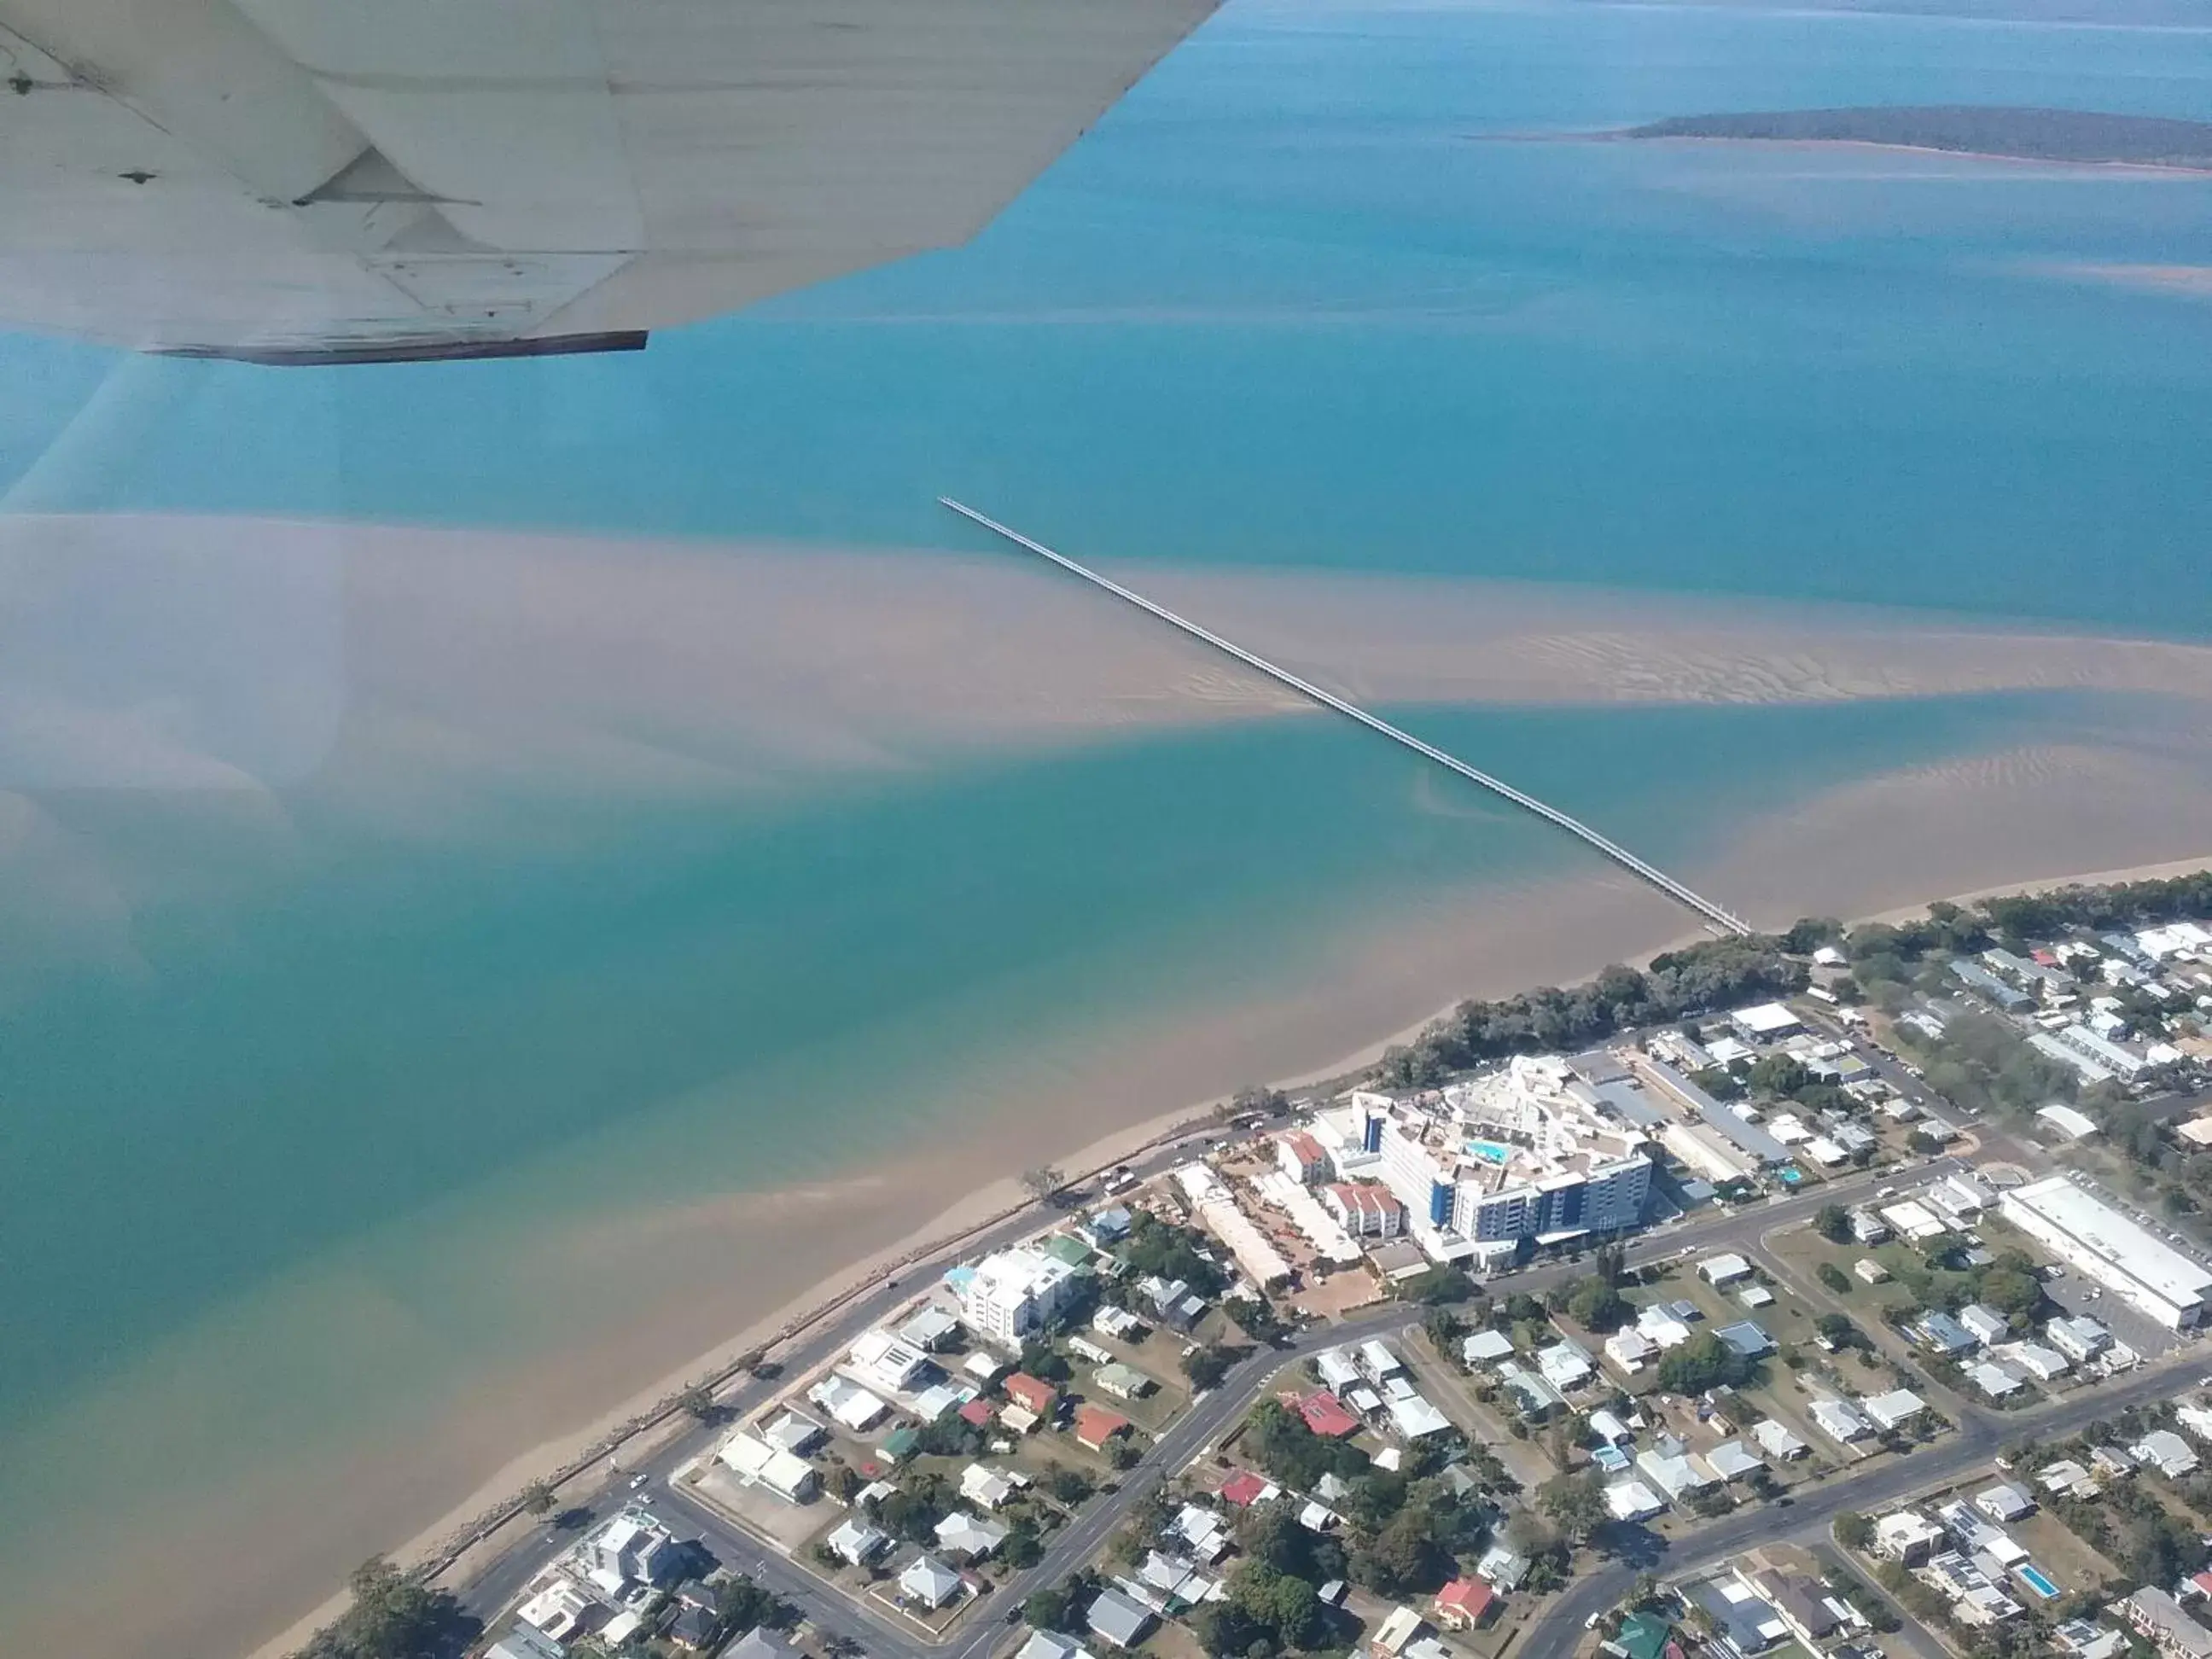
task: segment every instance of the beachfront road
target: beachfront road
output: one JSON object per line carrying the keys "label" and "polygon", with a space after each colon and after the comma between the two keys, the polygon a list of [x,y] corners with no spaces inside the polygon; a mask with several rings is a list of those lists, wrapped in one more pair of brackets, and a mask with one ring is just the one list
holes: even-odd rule
{"label": "beachfront road", "polygon": [[[1115,1492],[1095,1502],[1052,1537],[1043,1560],[998,1589],[940,1644],[889,1607],[857,1602],[824,1583],[807,1566],[676,1495],[665,1483],[674,1468],[704,1452],[723,1429],[705,1427],[687,1433],[636,1467],[649,1480],[642,1492],[681,1535],[696,1535],[726,1566],[743,1571],[796,1603],[816,1626],[892,1659],[975,1659],[1008,1634],[1003,1618],[1034,1589],[1057,1581],[1094,1554],[1139,1498],[1200,1455],[1249,1410],[1267,1379],[1285,1364],[1322,1349],[1405,1328],[1419,1310],[1394,1304],[1298,1334],[1280,1349],[1259,1349],[1170,1429]],[[1901,1179],[1893,1170],[1847,1176],[1802,1194],[1669,1224],[1638,1237],[1627,1254],[1632,1267],[1693,1251],[1757,1246],[1760,1236],[1828,1202],[1854,1200],[1878,1182]],[[1787,1509],[1759,1508],[1696,1534],[1695,1548],[1735,1529],[1747,1540],[1778,1537],[1777,1524],[1819,1529],[1821,1515],[1879,1502],[1877,1475],[1838,1479]],[[458,1591],[467,1610],[489,1621],[504,1611],[538,1571],[571,1540],[540,1530]],[[915,1293],[911,1276],[859,1299],[781,1354],[788,1373],[803,1375]],[[1939,1444],[1892,1464],[1911,1486],[1927,1484],[1956,1457],[1960,1469],[1987,1458],[2006,1434],[1974,1414]],[[1555,1261],[1495,1280],[1501,1291],[1537,1291],[1587,1271],[1583,1264]],[[1032,1210],[963,1246],[963,1255],[987,1250],[1035,1232],[1045,1216]],[[2096,1390],[2081,1420],[2124,1404],[2141,1382]],[[740,1415],[757,1408],[780,1384],[750,1382],[727,1401]],[[1602,1570],[1570,1595],[1619,1595],[1637,1569],[1614,1583]],[[1188,1141],[1154,1154],[1139,1170],[1163,1168],[1192,1155]],[[2039,1411],[2015,1414],[2005,1422],[2052,1421]]]}

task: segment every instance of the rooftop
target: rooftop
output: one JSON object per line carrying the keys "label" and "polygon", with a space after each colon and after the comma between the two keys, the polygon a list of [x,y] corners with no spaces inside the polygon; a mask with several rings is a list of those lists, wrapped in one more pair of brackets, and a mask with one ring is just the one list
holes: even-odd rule
{"label": "rooftop", "polygon": [[2062,1176],[2055,1176],[2014,1189],[2004,1196],[2008,1207],[2016,1206],[2062,1230],[2078,1247],[2112,1265],[2170,1302],[2185,1305],[2200,1301],[2212,1288],[2212,1272],[2185,1257],[2145,1229]]}

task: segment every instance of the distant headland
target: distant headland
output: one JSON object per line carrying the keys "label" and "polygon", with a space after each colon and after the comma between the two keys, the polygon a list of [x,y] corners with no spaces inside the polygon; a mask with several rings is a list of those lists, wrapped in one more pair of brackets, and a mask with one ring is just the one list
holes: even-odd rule
{"label": "distant headland", "polygon": [[1627,130],[1617,136],[1634,139],[1680,138],[1874,144],[2013,159],[2136,165],[2212,172],[2212,123],[2075,110],[1996,106],[1875,106],[1811,110],[1698,114],[1673,118]]}

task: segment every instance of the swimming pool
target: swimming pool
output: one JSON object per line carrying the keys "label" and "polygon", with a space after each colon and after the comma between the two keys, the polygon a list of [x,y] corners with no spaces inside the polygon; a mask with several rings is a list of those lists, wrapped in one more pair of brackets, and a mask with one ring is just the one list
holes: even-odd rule
{"label": "swimming pool", "polygon": [[2059,1589],[2053,1581],[2031,1563],[2023,1563],[2014,1567],[2013,1571],[2042,1599],[2055,1599],[2059,1594]]}

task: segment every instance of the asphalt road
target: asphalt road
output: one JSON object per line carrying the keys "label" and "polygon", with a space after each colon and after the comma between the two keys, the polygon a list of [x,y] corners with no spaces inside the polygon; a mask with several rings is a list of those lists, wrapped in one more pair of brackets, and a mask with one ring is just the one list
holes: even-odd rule
{"label": "asphalt road", "polygon": [[1860,1474],[1839,1474],[1797,1490],[1788,1507],[1765,1503],[1723,1517],[1672,1546],[1645,1532],[1641,1538],[1655,1547],[1627,1550],[1577,1578],[1551,1614],[1531,1633],[1520,1659],[1563,1659],[1575,1649],[1589,1619],[1625,1600],[1640,1572],[1681,1575],[1759,1545],[1784,1541],[1811,1544],[1825,1539],[1837,1514],[1850,1510],[1872,1514],[1987,1466],[2005,1445],[2026,1436],[2065,1438],[2094,1419],[2169,1397],[2176,1385],[2175,1367],[2164,1365],[2036,1409],[1998,1415],[1977,1411],[1937,1442]]}
{"label": "asphalt road", "polygon": [[[1170,1429],[1113,1493],[1094,1502],[1053,1536],[1043,1560],[993,1593],[988,1607],[972,1612],[942,1644],[890,1609],[860,1603],[827,1584],[805,1565],[674,1492],[666,1481],[675,1468],[703,1453],[725,1429],[703,1427],[687,1432],[638,1466],[650,1479],[637,1497],[649,1501],[679,1536],[696,1536],[726,1566],[746,1572],[796,1604],[817,1627],[893,1659],[973,1659],[1006,1635],[1003,1609],[1018,1604],[1036,1588],[1056,1582],[1094,1555],[1139,1498],[1190,1462],[1250,1408],[1266,1379],[1291,1361],[1334,1346],[1403,1328],[1419,1316],[1404,1304],[1390,1305],[1300,1333],[1281,1348],[1257,1350]],[[1632,1266],[1683,1253],[1756,1245],[1761,1233],[1832,1201],[1856,1197],[1897,1171],[1848,1176],[1805,1194],[1673,1223],[1638,1236],[1627,1253]],[[489,1624],[514,1601],[528,1582],[574,1538],[542,1528],[457,1592],[465,1608]],[[918,1269],[852,1304],[780,1357],[793,1375],[816,1366],[913,1294]],[[1585,1263],[1553,1262],[1492,1280],[1501,1292],[1535,1291],[1587,1271]],[[1043,1217],[1033,1210],[963,1247],[963,1255],[987,1249],[1034,1232]],[[750,1382],[726,1399],[732,1410],[748,1414],[782,1384]],[[1139,1168],[1164,1167],[1188,1156],[1194,1143],[1164,1150]]]}

